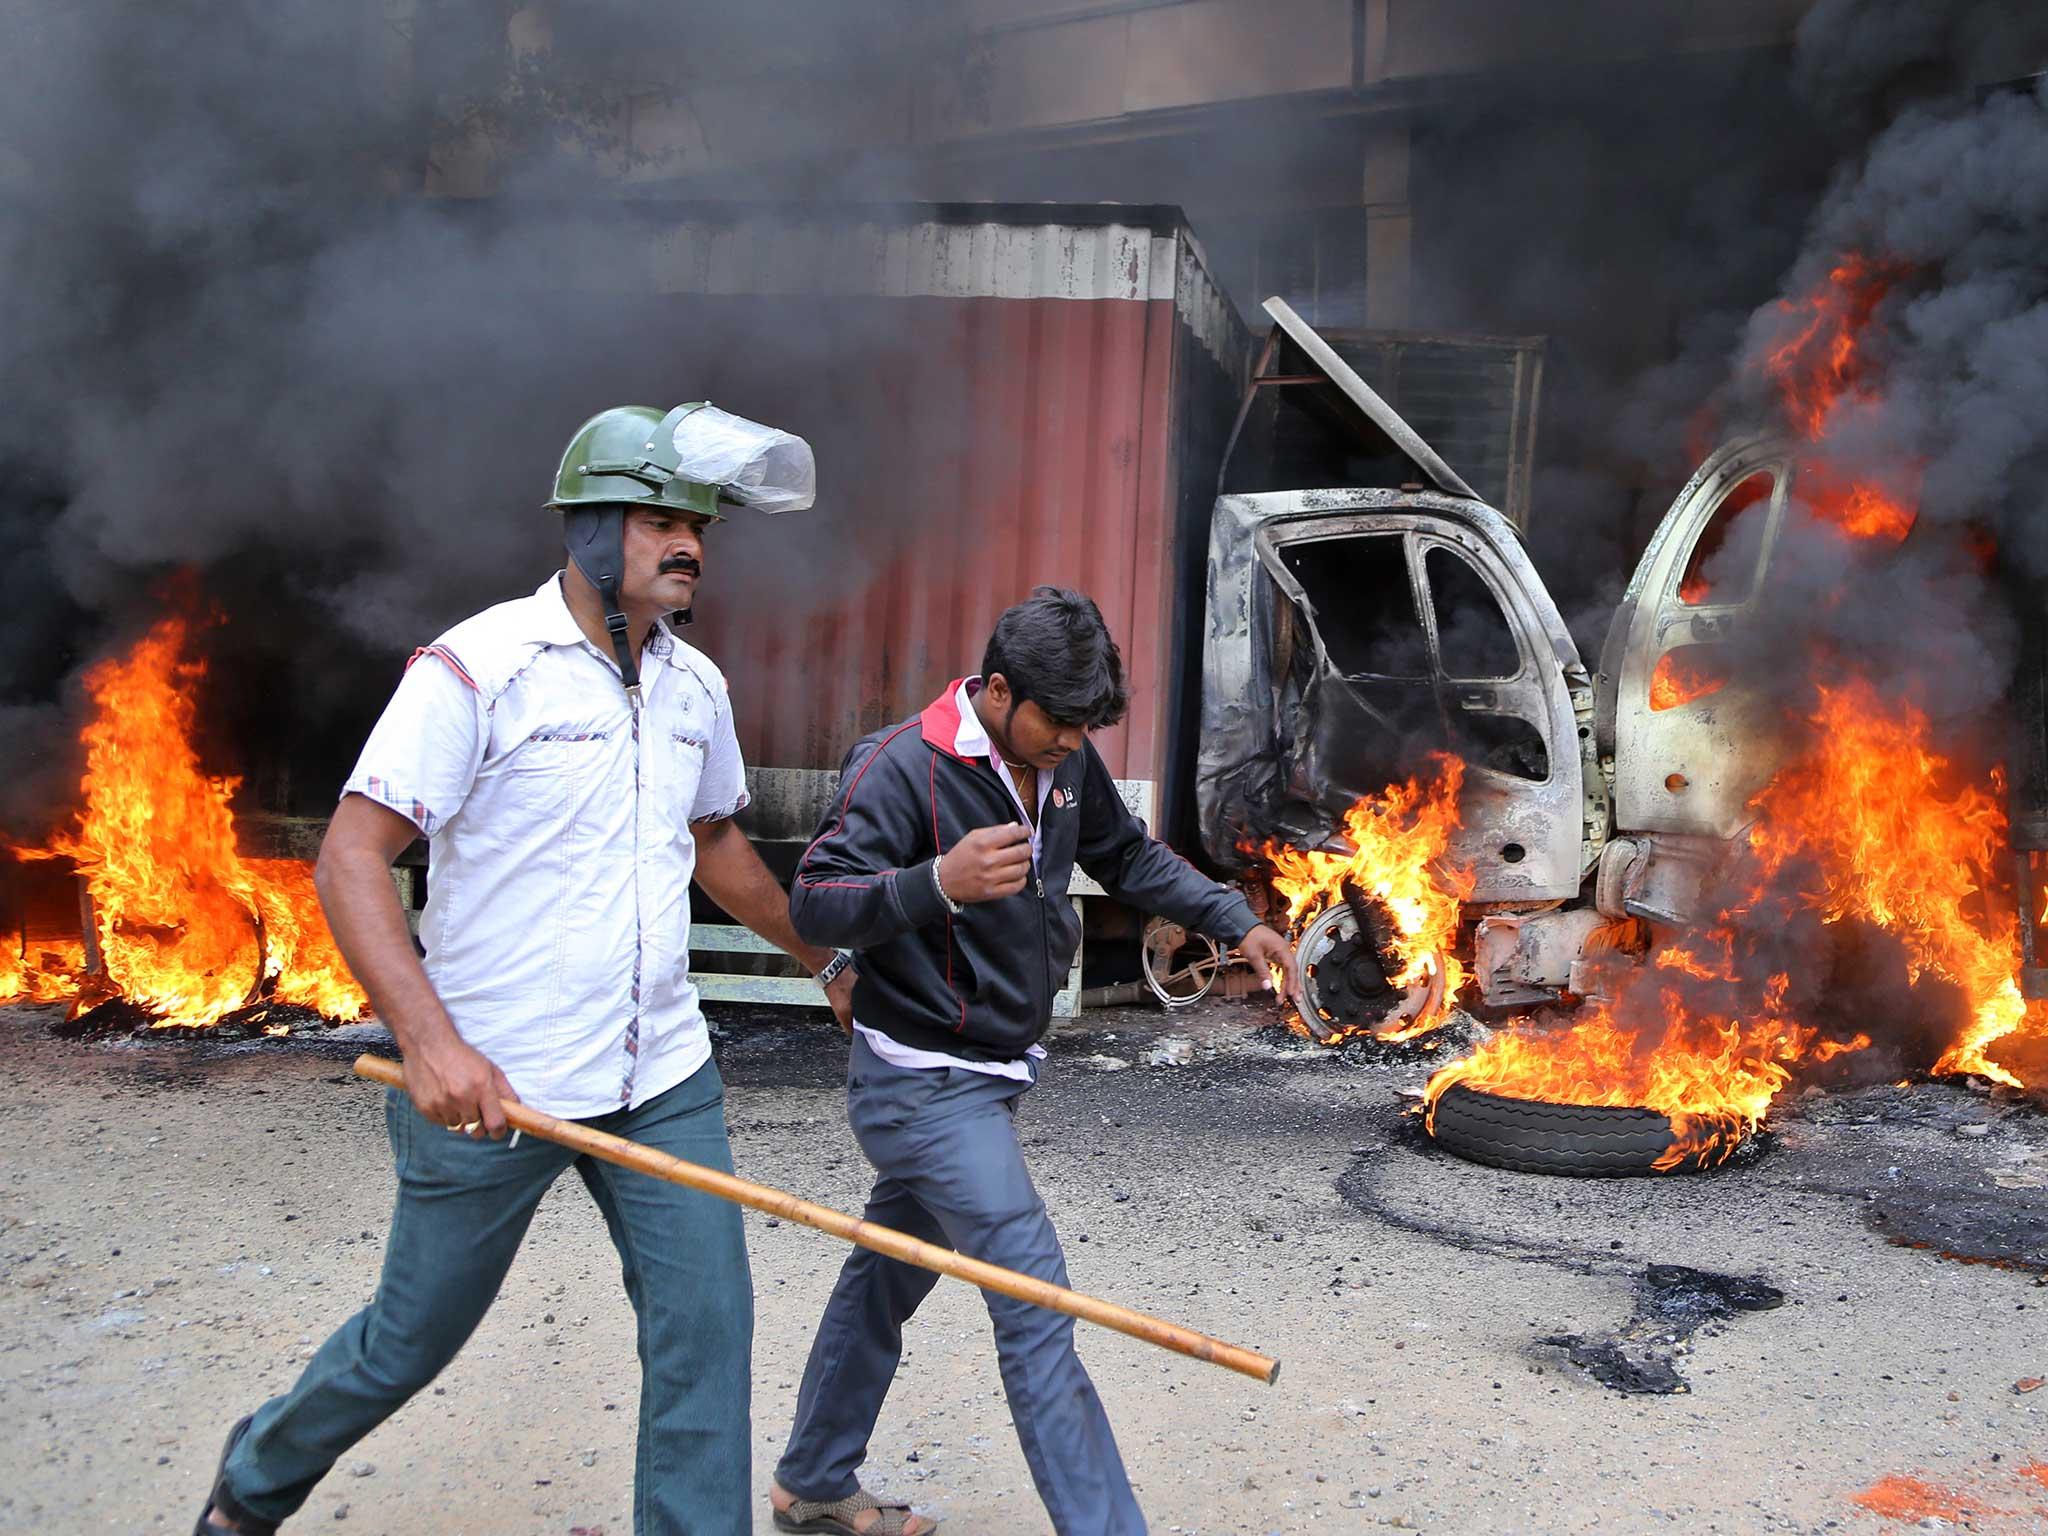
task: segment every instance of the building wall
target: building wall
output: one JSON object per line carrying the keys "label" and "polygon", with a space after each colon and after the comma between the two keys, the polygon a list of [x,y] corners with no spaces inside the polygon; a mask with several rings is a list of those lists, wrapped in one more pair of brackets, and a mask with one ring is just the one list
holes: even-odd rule
{"label": "building wall", "polygon": [[[1253,102],[1317,101],[1339,110],[1396,111],[1468,87],[1490,74],[1783,45],[1809,0],[1552,0],[1067,0],[877,0],[842,7],[755,0],[721,20],[701,16],[671,37],[646,37],[606,74],[618,88],[590,107],[611,117],[591,137],[615,146],[594,151],[606,172],[627,185],[732,174],[746,168],[886,153],[945,155],[1047,140],[1184,131],[1191,114]],[[437,149],[429,190],[481,195],[494,187],[494,146],[489,137],[449,136]],[[514,16],[515,53],[529,59],[563,51],[530,10]]]}

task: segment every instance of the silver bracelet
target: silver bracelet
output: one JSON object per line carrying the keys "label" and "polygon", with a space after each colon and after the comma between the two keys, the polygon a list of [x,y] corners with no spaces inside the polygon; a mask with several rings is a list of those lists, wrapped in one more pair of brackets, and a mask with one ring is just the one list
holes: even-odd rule
{"label": "silver bracelet", "polygon": [[815,975],[814,980],[822,987],[828,987],[855,962],[851,951],[841,950],[836,952],[831,960]]}
{"label": "silver bracelet", "polygon": [[941,901],[950,914],[959,915],[964,908],[946,892],[940,878],[939,866],[940,860],[935,856],[930,865],[932,883]]}

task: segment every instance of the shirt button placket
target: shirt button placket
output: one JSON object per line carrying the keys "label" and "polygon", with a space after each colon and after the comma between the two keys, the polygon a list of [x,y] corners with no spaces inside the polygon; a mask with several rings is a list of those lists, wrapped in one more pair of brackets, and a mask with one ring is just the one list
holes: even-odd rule
{"label": "shirt button placket", "polygon": [[626,1063],[620,1094],[620,1105],[630,1107],[640,1048],[642,970],[644,936],[642,922],[640,850],[643,797],[641,793],[641,708],[629,707],[634,788],[631,835],[631,863],[635,926],[635,941],[630,990],[631,1014],[625,1040]]}

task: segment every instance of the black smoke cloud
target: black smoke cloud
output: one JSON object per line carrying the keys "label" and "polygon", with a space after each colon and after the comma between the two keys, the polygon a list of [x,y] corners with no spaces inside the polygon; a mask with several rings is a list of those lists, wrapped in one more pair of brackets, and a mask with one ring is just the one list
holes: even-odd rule
{"label": "black smoke cloud", "polygon": [[[764,305],[690,313],[592,281],[632,217],[590,167],[623,151],[601,133],[650,48],[709,38],[730,49],[772,22],[725,4],[616,0],[572,8],[481,0],[421,0],[412,8],[315,0],[0,0],[7,56],[17,62],[0,109],[0,531],[10,553],[0,614],[0,824],[32,837],[65,807],[81,699],[77,671],[159,615],[165,578],[189,570],[228,621],[210,634],[222,744],[277,763],[253,765],[271,802],[320,810],[407,650],[472,610],[529,588],[555,557],[556,527],[541,509],[562,443],[597,408],[712,396],[736,412],[766,415],[782,376],[887,350],[887,335],[792,305],[780,331],[763,335]],[[465,135],[491,144],[498,192],[486,200],[430,196],[448,142]],[[801,603],[804,573],[875,558],[876,529],[837,553],[829,521],[810,531],[812,562],[779,575],[782,602]],[[862,0],[817,18],[833,35],[873,29],[887,6]],[[829,440],[819,451],[838,476],[862,474],[868,444]],[[850,200],[866,193],[857,171],[810,173],[809,191]],[[823,413],[846,382],[825,377],[805,397]],[[408,21],[418,46],[387,30]]]}
{"label": "black smoke cloud", "polygon": [[[1813,458],[1829,472],[1884,487],[1918,510],[1918,525],[1903,547],[1874,560],[1813,529],[1790,528],[1796,545],[1773,563],[1767,626],[1781,653],[1841,659],[1930,710],[1939,723],[1961,730],[2000,711],[2009,692],[2017,619],[2009,594],[2048,575],[2048,417],[2036,407],[2048,382],[2048,110],[2048,76],[1997,82],[1977,72],[2048,59],[2048,19],[2036,18],[2027,44],[2007,16],[1952,14],[1940,28],[1926,22],[1924,6],[1830,3],[1816,7],[1799,34],[1800,77],[1836,121],[1858,121],[1874,99],[1892,101],[1907,79],[1938,87],[1933,97],[1906,105],[1841,167],[1812,216],[1776,300],[1759,307],[1746,327],[1725,401],[1737,424],[1787,431],[1764,361],[1799,322],[1800,306],[1848,256],[1882,263],[1896,274],[1862,338],[1868,361],[1830,415]],[[1870,69],[1857,96],[1848,61],[1862,58]],[[1933,51],[1914,58],[1904,46],[1917,41]]]}
{"label": "black smoke cloud", "polygon": [[1730,356],[1760,296],[1770,293],[1800,249],[1801,231],[1839,156],[1791,85],[1789,60],[1768,52],[1724,58],[1666,59],[1648,67],[1582,66],[1510,92],[1469,92],[1462,109],[1422,132],[1414,198],[1426,245],[1416,273],[1419,325],[1547,337],[1529,536],[1532,554],[1586,658],[1595,657],[1631,566],[1674,493],[1715,440],[1705,412],[1728,383]]}
{"label": "black smoke cloud", "polygon": [[[1800,26],[1792,73],[1811,117],[1842,151],[1772,297],[1754,309],[1736,337],[1711,412],[1725,430],[1803,435],[1778,394],[1768,362],[1811,316],[1809,301],[1851,257],[1886,271],[1889,283],[1860,336],[1861,360],[1793,478],[1794,501],[1812,507],[1813,470],[1882,487],[1917,508],[1918,522],[1904,543],[1853,540],[1804,516],[1785,521],[1754,618],[1727,645],[1730,671],[1774,693],[1789,763],[1826,749],[1804,726],[1819,686],[1868,681],[1884,708],[1914,707],[1928,718],[1933,749],[1951,763],[1954,782],[1984,784],[2012,746],[2010,708],[2025,608],[2042,608],[2048,559],[2048,416],[2039,409],[2048,377],[2048,77],[2023,77],[2048,62],[2048,17],[2011,7],[1931,7],[1874,0],[1822,0]],[[1737,866],[1709,896],[1740,980],[1705,983],[1647,970],[1623,982],[1616,1007],[1625,1020],[1664,1018],[1663,992],[1676,988],[1693,1013],[1756,1020],[1777,1006],[1839,1041],[1868,1033],[1873,1047],[1840,1059],[1835,1070],[1862,1079],[1926,1069],[1967,1020],[1971,1000],[1911,956],[1900,938],[1858,922],[1822,923],[1813,906],[1831,872],[1804,856],[1753,890],[1749,869]],[[2011,921],[2002,866],[1980,871],[1986,932]],[[1770,977],[1790,977],[1788,993],[1772,993]]]}
{"label": "black smoke cloud", "polygon": [[[625,398],[661,405],[698,393],[764,417],[794,403],[832,484],[893,471],[835,423],[896,339],[830,305],[784,305],[777,334],[762,335],[762,305],[669,307],[572,280],[611,240],[617,200],[591,183],[590,158],[625,154],[601,132],[650,49],[712,61],[781,24],[766,8],[645,0],[515,6],[508,0],[417,0],[401,69],[384,32],[407,8],[313,0],[0,0],[0,25],[16,68],[0,108],[0,530],[10,551],[0,616],[0,815],[15,831],[50,813],[72,771],[79,667],[155,616],[162,577],[193,566],[230,621],[213,635],[227,742],[273,748],[301,777],[269,800],[317,811],[407,649],[478,606],[526,587],[552,558],[552,524],[538,511],[560,444],[589,411]],[[1795,55],[1590,66],[1467,94],[1426,116],[1417,147],[1418,324],[1552,334],[1532,543],[1589,656],[1639,541],[1687,470],[1702,405],[1727,393],[1730,361],[1759,295],[1833,243],[1811,211],[1855,225],[1868,211],[1857,185],[1908,182],[1918,139],[1884,151],[1888,124],[1960,136],[2026,124],[2015,107],[1981,115],[1974,88],[2030,54],[2023,8],[1822,2],[1806,18]],[[2039,448],[2021,398],[2029,365],[2025,218],[2006,244],[1934,234],[1932,218],[1916,258],[1985,281],[1931,284],[1906,316],[1928,344],[1900,361],[1885,431],[1927,447],[1929,503],[1981,509],[2026,477]],[[1330,202],[1356,196],[1340,124],[1227,133],[1228,153],[986,155],[927,173],[859,153],[705,185],[723,194],[832,200],[952,195],[1180,201],[1219,230],[1261,183],[1330,182]],[[780,562],[774,596],[800,604],[811,572],[842,576],[917,531],[912,517],[847,529],[822,501],[799,562]],[[499,195],[472,201],[425,198],[453,124],[495,146]],[[900,21],[900,5],[809,6],[809,25],[850,60]],[[707,552],[707,591],[715,604],[745,543],[720,530]],[[1988,168],[1974,218],[2008,193]],[[1990,408],[1968,410],[1957,377],[1975,379]],[[919,440],[947,442],[942,408]]]}
{"label": "black smoke cloud", "polygon": [[[575,420],[552,386],[568,335],[561,325],[503,324],[504,297],[530,282],[518,233],[393,194],[427,147],[430,121],[380,79],[370,6],[282,3],[32,5],[8,10],[9,57],[34,60],[0,99],[0,141],[9,146],[0,192],[0,382],[10,403],[0,430],[13,601],[0,614],[0,694],[17,717],[7,750],[9,823],[30,827],[59,810],[78,693],[51,684],[161,611],[156,589],[173,570],[201,571],[210,596],[235,616],[241,649],[282,657],[332,651],[318,627],[353,633],[370,652],[391,650],[455,594],[498,586],[530,560],[544,532],[533,493],[503,505],[509,462],[536,488],[547,468],[523,437],[533,421]],[[343,682],[297,666],[313,720]],[[302,729],[301,713],[271,688],[273,731]]]}

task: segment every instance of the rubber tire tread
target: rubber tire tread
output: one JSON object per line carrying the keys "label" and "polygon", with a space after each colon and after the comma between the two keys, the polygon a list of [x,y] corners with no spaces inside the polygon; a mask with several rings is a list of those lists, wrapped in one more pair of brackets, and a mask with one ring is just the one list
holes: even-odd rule
{"label": "rubber tire tread", "polygon": [[1649,1176],[1674,1143],[1670,1118],[1642,1107],[1587,1106],[1509,1098],[1455,1083],[1437,1101],[1432,1135],[1443,1148],[1469,1160],[1514,1171],[1585,1177]]}

